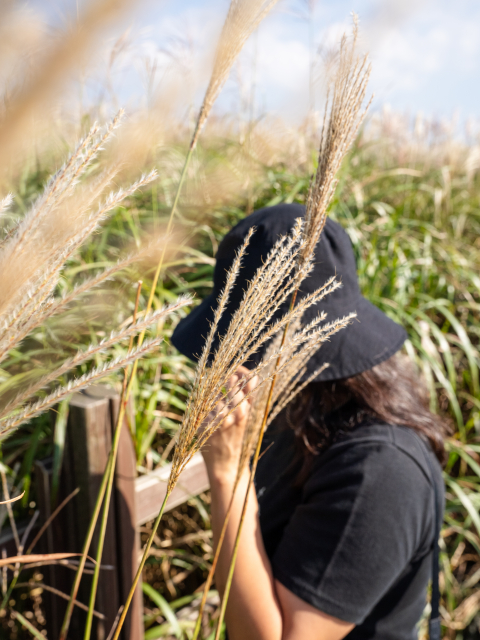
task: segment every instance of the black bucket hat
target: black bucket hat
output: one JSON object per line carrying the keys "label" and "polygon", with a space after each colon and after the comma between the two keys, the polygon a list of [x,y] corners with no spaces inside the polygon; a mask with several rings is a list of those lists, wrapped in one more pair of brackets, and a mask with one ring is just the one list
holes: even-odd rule
{"label": "black bucket hat", "polygon": [[[301,322],[308,323],[322,311],[327,313],[327,321],[332,321],[353,311],[357,312],[357,317],[350,325],[331,337],[310,359],[307,374],[312,373],[327,361],[330,365],[315,380],[335,380],[350,377],[372,368],[390,357],[401,348],[407,336],[404,328],[393,321],[361,295],[357,278],[355,258],[349,237],[340,225],[328,219],[315,252],[315,265],[310,275],[303,281],[299,294],[301,296],[316,290],[335,274],[342,282],[342,286],[305,312]],[[208,334],[219,295],[225,284],[226,271],[231,267],[236,251],[243,243],[250,228],[254,226],[256,230],[251,239],[227,307],[219,323],[212,350],[217,348],[219,335],[225,334],[232,316],[242,300],[243,292],[256,271],[264,262],[279,236],[290,233],[296,219],[305,215],[305,207],[298,204],[282,204],[258,210],[238,223],[224,238],[219,246],[214,273],[214,284],[212,293],[185,318],[180,321],[172,336],[171,342],[182,353],[193,360],[198,360]],[[245,365],[251,367],[259,361],[266,347]],[[290,303],[286,302],[277,313],[275,318],[286,312]]]}

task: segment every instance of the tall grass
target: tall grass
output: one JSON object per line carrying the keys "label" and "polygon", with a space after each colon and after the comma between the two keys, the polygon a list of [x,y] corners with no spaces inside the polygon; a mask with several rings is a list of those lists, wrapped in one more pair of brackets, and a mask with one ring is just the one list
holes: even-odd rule
{"label": "tall grass", "polygon": [[[413,132],[405,131],[392,139],[388,118],[375,115],[360,135],[342,171],[330,214],[346,228],[354,244],[363,293],[406,327],[410,338],[405,348],[424,373],[430,386],[432,406],[451,415],[456,427],[446,471],[447,507],[443,532],[442,568],[443,618],[448,638],[467,638],[477,615],[478,581],[476,577],[480,555],[480,536],[475,515],[479,508],[480,482],[480,400],[476,380],[479,372],[478,333],[479,314],[478,277],[480,262],[478,205],[480,194],[480,177],[466,163],[473,149],[456,141],[434,139],[429,142],[415,140]],[[255,165],[256,182],[251,193],[245,191],[238,200],[221,201],[193,234],[193,247],[171,264],[167,259],[165,277],[154,298],[155,308],[184,292],[206,293],[211,285],[212,261],[216,241],[242,216],[252,197],[256,207],[292,199],[304,203],[307,192],[308,158],[284,156],[279,159],[276,151],[265,165]],[[171,323],[167,320],[162,330],[167,339],[158,353],[142,361],[133,393],[134,411],[131,422],[141,470],[151,468],[169,459],[163,455],[185,409],[186,388],[193,378],[191,366],[167,344]],[[110,264],[118,251],[111,248],[125,244],[131,236],[131,219],[141,226],[152,218],[152,192],[144,192],[131,198],[128,208],[120,208],[68,267],[63,286],[66,294],[83,273],[93,272],[97,264]],[[13,470],[16,461],[25,463],[17,470],[16,487],[27,486],[33,458],[46,455],[50,426],[41,420],[20,431],[3,445],[3,458]],[[25,345],[28,349],[11,356],[3,363],[7,369],[20,372],[35,354],[36,345],[73,350],[53,325],[48,343],[42,329],[35,340]],[[242,147],[227,129],[222,137],[207,138],[199,153],[207,159],[242,152]],[[160,170],[156,207],[167,214],[171,180]],[[198,208],[204,208],[201,192],[183,213],[186,230],[192,229]],[[117,305],[115,291],[128,292],[126,276],[111,282],[112,305]],[[33,194],[39,183],[35,173],[26,182]],[[101,333],[104,327],[93,321],[92,331]],[[204,570],[193,570],[200,585]],[[76,340],[85,342],[88,337],[79,330]],[[128,279],[134,279],[138,273],[133,265]],[[212,191],[207,168],[205,185]],[[165,583],[163,593],[168,599],[172,598]],[[149,571],[159,562],[152,556]],[[215,123],[216,135],[221,131],[221,123]],[[128,303],[133,310],[134,289]],[[167,153],[163,160],[169,167],[170,159]],[[152,633],[156,623],[150,618]],[[142,294],[140,306],[146,302]]]}
{"label": "tall grass", "polygon": [[[200,299],[210,286],[216,245],[229,226],[255,208],[284,201],[307,202],[309,175],[315,168],[315,144],[302,127],[294,129],[267,122],[252,123],[248,137],[239,136],[236,127],[212,116],[201,140],[179,125],[155,154],[159,178],[154,189],[128,192],[106,200],[115,211],[75,253],[65,254],[46,292],[55,292],[55,301],[38,299],[38,279],[8,279],[2,271],[5,292],[10,292],[10,327],[15,326],[24,342],[6,343],[0,381],[4,426],[10,430],[72,388],[45,400],[41,389],[73,367],[82,383],[88,381],[88,361],[117,383],[110,361],[122,366],[133,356],[129,348],[118,341],[162,318],[154,343],[158,350],[143,360],[131,382],[133,410],[127,417],[134,438],[140,472],[165,463],[172,455],[171,439],[176,436],[184,413],[189,413],[188,385],[196,382],[190,365],[167,344],[173,321],[161,309],[183,294],[195,292]],[[357,256],[361,287],[366,296],[405,326],[410,334],[405,350],[424,373],[430,388],[432,408],[450,414],[457,430],[449,445],[449,459],[445,473],[448,500],[442,539],[442,615],[448,639],[468,639],[478,623],[480,568],[480,489],[479,290],[480,244],[478,146],[467,145],[425,127],[412,130],[385,116],[376,115],[359,135],[340,176],[328,213],[347,228]],[[33,461],[51,451],[52,427],[41,416],[2,442],[2,453],[7,491],[15,494],[24,489],[23,514],[35,493],[30,479]],[[54,179],[43,192],[48,168],[40,162],[26,167],[14,180],[13,215],[5,208],[7,250],[13,237],[24,243],[25,222],[11,228],[20,219],[38,221],[37,211],[49,211],[51,192],[62,195]],[[148,265],[136,266],[130,257],[123,258],[125,247],[144,246],[148,225],[172,224],[172,203],[178,203],[177,219],[186,233],[175,256],[159,255]],[[159,614],[147,620],[149,638],[185,633],[189,625],[175,623],[179,603],[169,606],[161,596],[173,597],[166,581],[163,595],[147,587],[144,592],[156,602]],[[152,306],[155,314],[131,327],[136,295],[130,285],[141,273],[150,296],[139,295],[139,310]],[[53,314],[30,326],[30,311],[68,310],[61,324]],[[250,27],[274,3],[251,3]],[[97,182],[92,182],[88,197],[93,199],[113,170],[102,175]],[[88,316],[70,303],[80,294],[90,312]],[[213,82],[203,102],[209,109],[219,85]],[[31,395],[40,391],[40,404],[19,409]],[[198,571],[199,584],[211,558],[205,550],[205,564]],[[84,215],[87,195],[73,202]],[[116,322],[125,324],[117,334],[106,337]],[[197,146],[194,164],[183,162],[192,155],[192,139]],[[57,177],[76,170],[75,158]],[[29,628],[21,610],[12,619]],[[6,507],[0,505],[0,525],[7,514]],[[95,139],[96,131],[87,135],[87,145]],[[203,128],[203,108],[196,129]],[[48,367],[51,359],[58,361],[59,367]],[[221,64],[217,79],[226,77]],[[16,502],[12,507],[18,515],[22,510]],[[181,200],[179,187],[185,180]]]}

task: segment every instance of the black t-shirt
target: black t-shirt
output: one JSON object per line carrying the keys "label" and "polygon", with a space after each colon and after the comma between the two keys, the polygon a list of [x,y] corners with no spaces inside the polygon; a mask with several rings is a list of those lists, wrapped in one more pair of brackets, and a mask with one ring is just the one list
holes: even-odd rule
{"label": "black t-shirt", "polygon": [[430,449],[410,428],[381,424],[363,425],[348,433],[316,458],[306,481],[301,487],[295,485],[301,462],[295,463],[295,444],[293,432],[276,424],[266,433],[255,481],[260,510],[260,525],[267,553],[272,563],[274,576],[294,594],[323,612],[356,625],[347,639],[410,640],[417,637],[417,625],[426,603],[426,588],[431,575],[431,555],[434,538],[434,493],[430,468],[424,456],[431,456],[435,482],[443,502],[444,491],[440,466]]}

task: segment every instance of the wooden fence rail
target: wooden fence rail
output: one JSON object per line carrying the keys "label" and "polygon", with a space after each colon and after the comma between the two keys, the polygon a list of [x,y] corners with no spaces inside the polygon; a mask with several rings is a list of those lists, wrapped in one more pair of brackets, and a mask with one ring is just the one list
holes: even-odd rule
{"label": "wooden fence rail", "polygon": [[[107,461],[119,407],[119,395],[106,386],[95,386],[73,396],[70,403],[67,433],[58,503],[77,487],[81,490],[52,523],[41,540],[41,551],[47,553],[81,550]],[[156,517],[165,496],[170,464],[142,476],[137,476],[135,453],[131,436],[125,423],[120,439],[115,480],[115,489],[111,500],[96,606],[103,619],[95,618],[95,628],[92,636],[98,640],[105,640],[121,605],[125,600],[137,568],[140,555],[139,526]],[[192,459],[182,475],[167,504],[167,510],[172,509],[209,488],[208,479],[202,457],[198,453]],[[40,512],[40,525],[48,519],[52,509],[50,489],[51,483],[51,461],[37,461],[35,467],[37,493]],[[138,587],[123,632],[123,640],[143,640],[142,593]],[[67,602],[44,591],[48,638],[57,638]],[[69,594],[74,572],[74,566],[52,565],[43,570],[45,584]],[[68,640],[82,639],[86,614],[76,607]],[[0,554],[4,548],[10,557],[16,553],[12,534],[6,530],[0,537]],[[91,577],[85,574],[77,600],[87,603]],[[97,530],[91,549],[96,549]]]}

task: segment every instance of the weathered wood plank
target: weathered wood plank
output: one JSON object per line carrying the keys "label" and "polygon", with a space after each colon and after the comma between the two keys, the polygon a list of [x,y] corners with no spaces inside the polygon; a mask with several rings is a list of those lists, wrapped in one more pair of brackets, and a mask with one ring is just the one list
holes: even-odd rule
{"label": "weathered wood plank", "polygon": [[[81,549],[97,497],[103,474],[105,470],[112,441],[112,421],[109,398],[88,390],[74,394],[70,402],[67,437],[70,441],[73,461],[75,484],[80,487],[77,503],[77,525],[80,538],[77,552]],[[96,608],[106,616],[106,621],[95,621],[97,638],[103,638],[107,636],[117,614],[120,602],[118,560],[116,536],[116,517],[114,500],[110,505],[102,559],[102,564],[111,567],[101,572],[97,594]],[[80,591],[81,599],[88,603],[91,579],[86,576],[82,581]],[[90,554],[95,555],[97,549],[100,518],[94,536]]]}
{"label": "weathered wood plank", "polygon": [[[128,428],[127,422],[125,419],[120,438],[117,459],[115,479],[115,505],[116,519],[115,526],[117,550],[117,561],[119,581],[120,601],[124,603],[137,570],[140,551],[140,538],[136,524],[135,481],[137,476],[136,467],[136,456],[133,441]],[[123,629],[123,638],[130,640],[142,640],[144,633],[142,617],[143,613],[143,601],[140,585],[134,595]],[[120,403],[120,397],[114,389],[101,385],[97,385],[87,389],[88,394],[94,397],[108,398],[110,405],[110,411],[112,435],[116,425]]]}
{"label": "weathered wood plank", "polygon": [[[166,494],[167,481],[170,474],[171,464],[167,465],[136,479],[135,484],[137,519],[137,525],[139,526],[153,519],[157,516]],[[189,463],[180,478],[167,503],[166,511],[170,510],[183,503],[191,497],[198,495],[209,488],[209,483],[206,468],[201,454],[197,453]]]}

